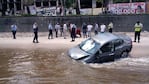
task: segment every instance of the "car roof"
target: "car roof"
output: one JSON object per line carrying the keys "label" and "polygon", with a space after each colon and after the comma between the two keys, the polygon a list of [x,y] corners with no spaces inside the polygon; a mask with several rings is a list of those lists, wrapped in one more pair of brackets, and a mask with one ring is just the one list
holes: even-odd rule
{"label": "car roof", "polygon": [[98,34],[92,37],[93,40],[94,38],[94,40],[102,45],[106,43],[119,38],[119,37],[111,33],[105,32],[103,33],[99,32]]}

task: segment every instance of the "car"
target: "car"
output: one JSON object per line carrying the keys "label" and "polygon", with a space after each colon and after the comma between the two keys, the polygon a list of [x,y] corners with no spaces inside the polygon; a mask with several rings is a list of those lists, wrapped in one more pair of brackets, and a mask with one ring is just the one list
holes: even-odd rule
{"label": "car", "polygon": [[79,44],[73,47],[68,50],[68,56],[75,60],[80,61],[84,63],[100,63],[114,61],[115,59],[124,58],[128,57],[129,53],[130,51],[131,53],[132,47],[132,41],[130,37],[126,35],[122,34],[116,34],[105,32],[103,33],[99,32],[98,34],[92,37],[88,38],[84,41],[83,41]]}

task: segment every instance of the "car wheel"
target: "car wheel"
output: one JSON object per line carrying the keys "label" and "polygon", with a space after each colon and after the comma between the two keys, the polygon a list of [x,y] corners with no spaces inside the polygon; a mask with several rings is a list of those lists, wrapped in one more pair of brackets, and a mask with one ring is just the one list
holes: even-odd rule
{"label": "car wheel", "polygon": [[122,58],[124,58],[128,57],[128,52],[127,51],[123,51],[121,55]]}

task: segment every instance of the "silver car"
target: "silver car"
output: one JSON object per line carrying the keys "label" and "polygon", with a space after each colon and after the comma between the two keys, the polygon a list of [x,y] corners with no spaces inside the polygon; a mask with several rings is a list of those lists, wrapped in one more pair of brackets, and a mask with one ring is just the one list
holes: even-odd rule
{"label": "silver car", "polygon": [[101,63],[111,61],[113,61],[118,58],[123,58],[127,57],[132,48],[132,42],[131,38],[125,35],[121,34],[114,34],[106,32],[102,33],[97,33],[99,34],[93,37],[89,38],[82,42],[78,45],[70,49],[69,48],[68,54],[71,58],[77,60],[87,63]]}

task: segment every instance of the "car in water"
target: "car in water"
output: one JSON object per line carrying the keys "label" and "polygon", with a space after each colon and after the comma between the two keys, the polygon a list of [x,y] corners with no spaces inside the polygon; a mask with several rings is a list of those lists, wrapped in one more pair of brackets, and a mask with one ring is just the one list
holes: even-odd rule
{"label": "car in water", "polygon": [[73,47],[68,50],[68,57],[69,55],[72,59],[83,62],[84,63],[101,63],[105,62],[114,61],[115,59],[124,58],[128,57],[130,50],[131,52],[132,46],[132,41],[130,37],[126,35],[122,34],[114,34],[106,32],[102,33],[99,32],[98,34],[92,37],[88,38],[84,41],[83,41],[79,44]]}

